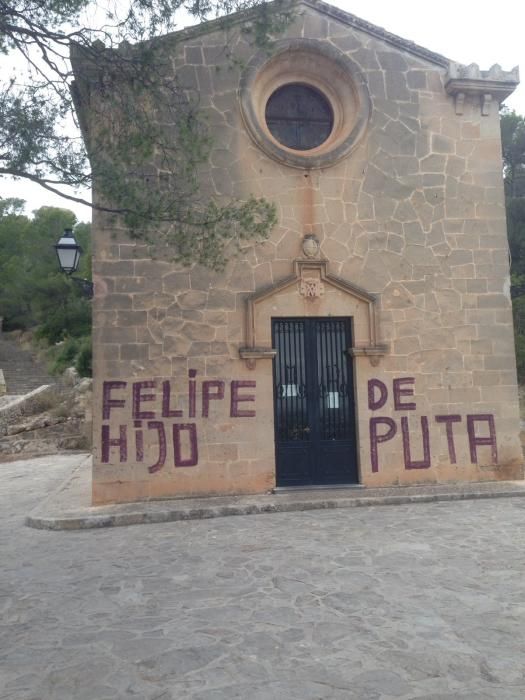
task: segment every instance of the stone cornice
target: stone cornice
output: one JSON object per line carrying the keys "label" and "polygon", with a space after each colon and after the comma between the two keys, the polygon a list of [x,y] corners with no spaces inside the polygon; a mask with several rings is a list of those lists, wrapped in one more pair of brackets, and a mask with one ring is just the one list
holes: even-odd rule
{"label": "stone cornice", "polygon": [[457,79],[461,80],[486,81],[497,83],[508,83],[516,85],[519,83],[519,69],[517,65],[510,71],[504,71],[499,64],[494,64],[489,70],[484,71],[479,68],[478,64],[474,63],[467,66],[457,63],[451,62],[449,66],[448,77],[450,80]]}
{"label": "stone cornice", "polygon": [[447,75],[445,86],[447,93],[455,97],[456,105],[456,114],[462,114],[465,96],[479,96],[481,103],[481,114],[487,117],[490,113],[490,108],[493,101],[499,104],[509,96],[516,88],[519,83],[519,70],[517,66],[510,71],[504,71],[499,64],[495,64],[487,71],[482,71],[476,63],[467,66],[451,62]]}

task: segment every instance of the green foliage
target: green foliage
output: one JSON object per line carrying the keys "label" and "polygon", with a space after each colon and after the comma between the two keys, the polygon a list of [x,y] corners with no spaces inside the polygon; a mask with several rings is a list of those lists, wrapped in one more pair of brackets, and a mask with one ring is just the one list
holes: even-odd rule
{"label": "green foliage", "polygon": [[521,384],[525,383],[525,335],[516,333],[515,334],[515,348],[517,369],[518,381]]}
{"label": "green foliage", "polygon": [[525,275],[525,197],[506,197],[507,230],[512,264],[512,273],[516,275]]}
{"label": "green foliage", "polygon": [[49,344],[56,343],[71,335],[75,337],[89,334],[91,327],[91,309],[87,301],[78,296],[79,292],[76,288],[69,285],[56,284],[62,280],[45,280],[36,291],[38,300],[37,313],[40,324],[36,333],[37,338],[46,340]]}
{"label": "green foliage", "polygon": [[76,219],[71,212],[59,209],[43,208],[37,211],[33,220],[18,213],[19,208],[14,208],[11,200],[0,200],[2,213],[0,217],[0,272],[2,283],[0,290],[0,315],[4,317],[4,327],[9,330],[34,326],[40,320],[36,307],[39,302],[39,296],[35,291],[41,286],[44,279],[53,274],[58,275],[55,255],[51,245],[55,242],[49,237],[59,234],[65,226],[71,226]]}
{"label": "green foliage", "polygon": [[520,292],[519,296],[514,296],[513,301],[513,311],[514,325],[515,345],[518,379],[520,384],[525,384],[525,292],[525,280],[525,276],[518,276],[512,275],[512,282],[514,289],[518,289]]}
{"label": "green foliage", "polygon": [[520,196],[525,196],[525,117],[517,114],[513,111],[503,109],[501,116],[502,149],[504,164],[505,186],[507,196],[512,198]]}
{"label": "green foliage", "polygon": [[511,263],[511,291],[513,299],[513,309],[516,353],[518,380],[521,384],[525,383],[525,117],[504,109],[501,116],[502,152],[503,152],[506,199],[507,226]]}
{"label": "green foliage", "polygon": [[[171,57],[154,37],[175,29],[177,10],[183,8],[200,21],[222,16],[222,29],[236,26],[236,19],[223,16],[241,10],[248,14],[241,30],[255,46],[267,48],[293,16],[288,2],[276,2],[269,8],[264,0],[196,0],[187,4],[184,0],[131,0],[108,4],[107,9],[91,0],[0,0],[0,51],[19,53],[29,67],[29,80],[22,81],[15,77],[0,84],[0,175],[5,174],[36,181],[49,190],[77,200],[62,190],[62,185],[88,187],[93,181],[106,202],[96,207],[121,218],[135,237],[175,245],[174,257],[188,263],[195,261],[220,269],[224,262],[229,241],[235,247],[248,238],[265,239],[275,222],[275,210],[266,200],[249,197],[247,201],[213,196],[200,191],[199,169],[207,164],[210,145],[208,129],[199,112],[200,94],[181,86],[172,69]],[[67,119],[77,120],[77,112],[84,140],[62,129]],[[224,47],[232,69],[238,65],[229,46]],[[95,26],[87,26],[85,19],[96,16],[100,22]],[[177,39],[171,35],[170,52]],[[72,61],[76,68],[76,81],[73,74]]]}
{"label": "green foliage", "polygon": [[62,374],[67,368],[72,366],[76,368],[80,376],[84,377],[88,377],[92,376],[92,356],[91,335],[87,335],[79,337],[67,337],[57,345],[53,347],[47,352],[51,363],[50,368],[51,372],[58,375]]}
{"label": "green foliage", "polygon": [[[0,312],[5,330],[26,329],[36,329],[35,337],[45,345],[53,346],[63,341],[72,341],[77,349],[71,360],[72,365],[82,353],[83,375],[87,372],[90,365],[86,353],[91,331],[91,306],[68,277],[59,271],[57,259],[53,247],[64,228],[74,227],[76,219],[73,213],[64,209],[44,207],[36,211],[32,220],[19,213],[23,204],[18,200],[0,200],[0,305]],[[80,224],[75,227],[75,233],[85,252],[81,259],[80,275],[90,277],[90,225]]]}
{"label": "green foliage", "polygon": [[231,206],[226,210],[210,202],[204,215],[196,211],[188,212],[188,221],[183,225],[173,226],[164,239],[177,250],[176,259],[187,265],[195,261],[217,270],[223,269],[227,261],[225,244],[233,240],[238,250],[246,239],[264,240],[267,229],[275,224],[277,220],[275,205],[250,197],[248,201]]}
{"label": "green foliage", "polygon": [[80,338],[78,349],[78,352],[75,361],[75,367],[79,373],[80,376],[87,377],[92,377],[92,348],[91,335]]}
{"label": "green foliage", "polygon": [[261,3],[256,14],[254,16],[252,22],[247,24],[243,29],[244,33],[252,36],[256,46],[270,50],[273,43],[273,37],[282,33],[284,28],[289,25],[295,16],[295,14],[288,3],[282,2],[274,2],[270,5],[265,3]]}

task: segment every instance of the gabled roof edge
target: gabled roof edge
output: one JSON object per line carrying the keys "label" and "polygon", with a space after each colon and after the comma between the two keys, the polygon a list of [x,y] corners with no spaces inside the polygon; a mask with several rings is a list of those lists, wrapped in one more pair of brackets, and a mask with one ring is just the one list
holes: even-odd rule
{"label": "gabled roof edge", "polygon": [[[287,12],[301,6],[306,6],[332,19],[376,38],[399,49],[440,67],[447,69],[448,78],[470,74],[475,67],[479,81],[494,80],[499,83],[503,81],[510,81],[515,87],[519,82],[519,75],[517,67],[507,72],[502,70],[498,63],[491,67],[489,71],[480,71],[476,64],[464,65],[390,32],[377,25],[371,23],[321,0],[269,0],[265,5]],[[174,39],[183,41],[219,30],[229,28],[256,19],[260,4],[251,8],[243,10],[176,31],[145,41],[145,43],[168,41]]]}
{"label": "gabled roof edge", "polygon": [[434,52],[411,41],[389,32],[381,27],[380,27],[327,3],[322,0],[298,0],[297,4],[302,4],[318,10],[325,14],[358,30],[369,34],[394,46],[440,66],[447,68],[453,61],[442,55]]}
{"label": "gabled roof edge", "polygon": [[[270,0],[267,5],[275,5],[285,10],[292,9],[301,5],[306,6],[345,24],[375,37],[400,49],[408,52],[447,69],[453,61],[442,55],[431,51],[411,41],[393,34],[378,26],[320,0]],[[166,34],[152,41],[163,41],[172,38],[184,39],[198,36],[248,21],[256,17],[259,5],[247,10],[243,10]]]}

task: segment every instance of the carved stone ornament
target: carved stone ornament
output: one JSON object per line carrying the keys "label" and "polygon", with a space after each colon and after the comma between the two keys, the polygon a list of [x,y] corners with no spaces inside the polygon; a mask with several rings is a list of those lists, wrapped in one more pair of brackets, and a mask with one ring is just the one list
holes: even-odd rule
{"label": "carved stone ornament", "polygon": [[304,238],[302,244],[302,251],[306,258],[314,258],[318,255],[320,246],[317,237],[313,234],[307,234]]}
{"label": "carved stone ornament", "polygon": [[316,298],[320,298],[325,292],[324,286],[319,278],[303,278],[300,282],[299,287],[299,291],[301,295],[308,299],[312,300]]}

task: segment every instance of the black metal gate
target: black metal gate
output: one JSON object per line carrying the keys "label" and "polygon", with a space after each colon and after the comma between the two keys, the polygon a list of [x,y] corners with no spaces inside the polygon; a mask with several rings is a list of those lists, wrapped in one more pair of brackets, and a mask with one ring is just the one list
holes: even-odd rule
{"label": "black metal gate", "polygon": [[351,324],[348,318],[291,318],[272,320],[273,347],[277,350],[274,366],[274,379],[277,485],[332,484],[357,482],[357,459],[356,455],[354,394],[352,366],[346,351],[351,345]]}

